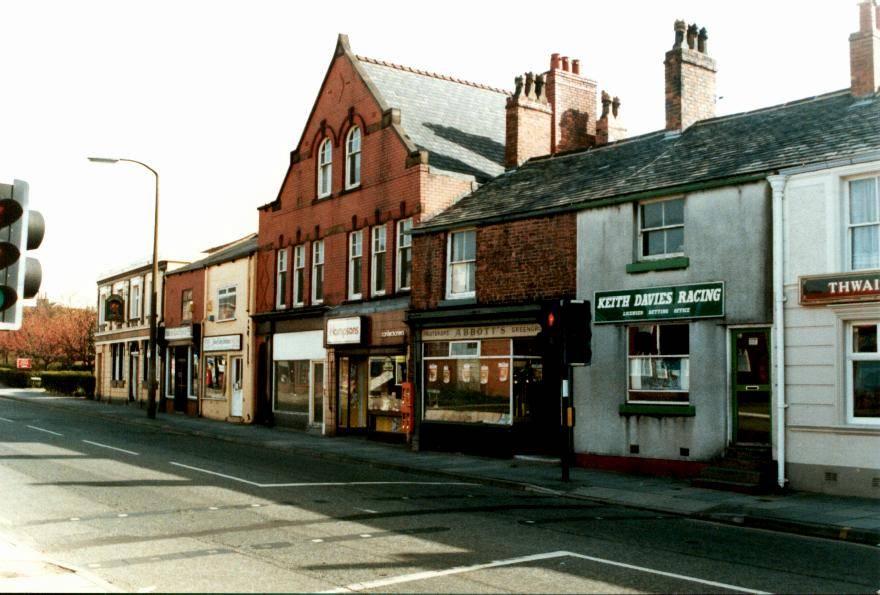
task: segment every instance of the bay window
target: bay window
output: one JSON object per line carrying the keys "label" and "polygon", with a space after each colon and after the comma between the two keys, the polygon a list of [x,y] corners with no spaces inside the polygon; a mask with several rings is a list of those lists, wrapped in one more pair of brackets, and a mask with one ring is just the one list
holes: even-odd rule
{"label": "bay window", "polygon": [[689,324],[645,324],[628,327],[628,401],[640,403],[661,403],[680,404],[689,402]]}
{"label": "bay window", "polygon": [[447,266],[447,298],[451,299],[473,297],[475,293],[476,239],[476,230],[466,230],[454,232],[449,235]]}
{"label": "bay window", "polygon": [[363,237],[362,230],[349,233],[349,255],[348,278],[348,285],[349,289],[348,294],[348,299],[360,299],[362,296],[362,275]]}
{"label": "bay window", "polygon": [[371,295],[385,295],[386,240],[387,231],[385,225],[372,228],[371,273]]}
{"label": "bay window", "polygon": [[874,177],[848,181],[849,209],[849,215],[847,228],[849,252],[849,269],[854,270],[875,269],[880,267],[880,209],[877,204],[880,199],[880,177]]}

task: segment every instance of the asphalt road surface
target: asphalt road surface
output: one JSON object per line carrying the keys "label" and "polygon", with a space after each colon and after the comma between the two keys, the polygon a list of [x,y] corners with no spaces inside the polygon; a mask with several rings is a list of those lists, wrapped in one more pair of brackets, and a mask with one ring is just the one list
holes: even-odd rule
{"label": "asphalt road surface", "polygon": [[35,546],[57,560],[84,568],[125,591],[493,592],[612,593],[647,592],[715,593],[802,592],[875,593],[880,587],[880,548],[716,524],[534,493],[516,491],[240,445],[195,436],[171,434],[49,407],[45,398],[24,402],[0,398],[0,532]]}

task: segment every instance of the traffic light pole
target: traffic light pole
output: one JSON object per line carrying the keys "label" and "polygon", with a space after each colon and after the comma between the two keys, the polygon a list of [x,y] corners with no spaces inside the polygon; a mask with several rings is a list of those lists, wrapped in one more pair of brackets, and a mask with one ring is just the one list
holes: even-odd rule
{"label": "traffic light pole", "polygon": [[156,171],[142,163],[136,162],[148,169],[155,175],[154,233],[153,237],[152,274],[150,320],[150,360],[148,370],[149,377],[148,388],[148,403],[147,414],[149,419],[155,419],[157,406],[156,405],[157,380],[156,376],[158,352],[157,321],[157,289],[159,280],[158,269],[158,235],[159,213],[159,176]]}

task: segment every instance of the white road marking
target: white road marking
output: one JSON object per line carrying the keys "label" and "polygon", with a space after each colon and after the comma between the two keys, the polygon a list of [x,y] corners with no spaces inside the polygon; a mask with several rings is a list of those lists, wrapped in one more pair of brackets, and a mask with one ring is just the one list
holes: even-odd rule
{"label": "white road marking", "polygon": [[311,542],[314,543],[323,543],[324,540],[319,538],[317,539],[312,539]]}
{"label": "white road marking", "polygon": [[72,517],[68,520],[73,521],[78,521],[81,519],[78,517]]}
{"label": "white road marking", "polygon": [[370,534],[360,534],[360,537],[363,538],[370,538],[373,536]]}
{"label": "white road marking", "polygon": [[14,423],[14,420],[2,417],[0,417],[0,421],[6,421],[4,422]]}
{"label": "white road marking", "polygon": [[27,427],[36,430],[51,434],[57,436],[63,436],[63,434],[49,430],[42,428],[30,425],[27,425]]}
{"label": "white road marking", "polygon": [[480,484],[464,482],[428,482],[406,481],[375,481],[353,482],[302,482],[280,483],[260,483],[229,475],[177,462],[169,461],[171,465],[203,473],[220,477],[234,481],[261,488],[300,487],[323,487],[346,486],[388,485],[441,486],[474,486]]}
{"label": "white road marking", "polygon": [[219,507],[213,506],[208,508],[210,509],[208,510],[219,510]]}
{"label": "white road marking", "polygon": [[387,586],[495,568],[546,560],[563,557],[571,557],[666,577],[746,593],[768,595],[765,592],[679,574],[662,571],[565,551],[557,551],[548,553],[525,556],[469,566],[462,566],[436,571],[425,571],[360,583],[356,583],[323,592],[328,593],[339,593],[356,592],[371,589],[381,589]]}
{"label": "white road marking", "polygon": [[128,517],[128,514],[124,513],[117,514],[118,518],[124,518]]}
{"label": "white road marking", "polygon": [[371,514],[376,514],[379,512],[374,510],[369,509],[359,508],[355,507],[355,510],[357,510]]}
{"label": "white road marking", "polygon": [[132,451],[112,446],[92,441],[83,439],[82,441],[85,443],[100,447],[109,449],[117,451],[136,456],[139,456],[139,453]]}

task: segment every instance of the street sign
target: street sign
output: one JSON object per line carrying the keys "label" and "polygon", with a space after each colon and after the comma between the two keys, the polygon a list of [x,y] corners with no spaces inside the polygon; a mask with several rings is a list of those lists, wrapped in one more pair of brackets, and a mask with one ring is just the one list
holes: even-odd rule
{"label": "street sign", "polygon": [[17,358],[16,363],[16,368],[21,369],[32,369],[31,358]]}

